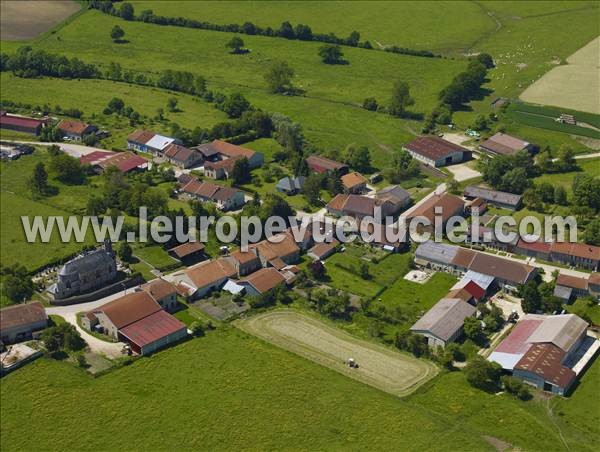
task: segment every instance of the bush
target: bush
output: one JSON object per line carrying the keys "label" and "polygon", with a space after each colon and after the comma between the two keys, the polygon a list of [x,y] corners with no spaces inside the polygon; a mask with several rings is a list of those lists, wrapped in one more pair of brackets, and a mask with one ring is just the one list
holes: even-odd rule
{"label": "bush", "polygon": [[509,393],[514,395],[522,400],[527,400],[531,398],[531,394],[528,388],[523,382],[516,378],[511,376],[506,375],[501,377],[501,382],[505,390]]}

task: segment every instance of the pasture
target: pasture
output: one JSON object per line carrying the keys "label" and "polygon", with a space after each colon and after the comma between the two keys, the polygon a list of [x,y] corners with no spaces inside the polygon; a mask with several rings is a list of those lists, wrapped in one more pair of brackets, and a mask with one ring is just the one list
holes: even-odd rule
{"label": "pasture", "polygon": [[[42,243],[39,239],[34,243],[27,243],[21,220],[21,216],[33,217],[39,215],[46,219],[49,216],[62,216],[66,219],[71,215],[78,215],[84,212],[88,197],[93,189],[93,185],[67,185],[50,178],[49,185],[55,189],[57,193],[40,199],[33,199],[27,186],[27,180],[33,172],[35,165],[40,162],[45,163],[48,168],[48,155],[46,150],[37,150],[31,155],[22,156],[19,160],[0,163],[1,211],[1,264],[6,265],[21,263],[29,270],[33,270],[55,260],[67,257],[75,253],[87,245],[92,245],[92,235],[88,234],[86,243],[78,243],[73,241],[69,243],[62,243],[58,233],[55,228],[49,243]],[[94,184],[95,178],[91,178],[90,182]]]}
{"label": "pasture", "polygon": [[49,30],[78,11],[82,7],[75,1],[67,0],[59,1],[37,0],[20,1],[10,0],[5,0],[0,3],[0,39],[10,41],[20,41],[32,39]]}
{"label": "pasture", "polygon": [[[244,331],[253,334],[271,343],[345,375],[394,395],[401,396],[408,394],[436,374],[437,370],[433,364],[354,337],[343,331],[306,315],[290,310],[277,310],[253,316],[235,323]],[[352,356],[358,364],[359,368],[350,368],[344,362]]]}
{"label": "pasture", "polygon": [[[230,450],[238,449],[317,450],[364,448],[371,450],[495,450],[486,438],[496,438],[522,450],[594,450],[600,422],[595,396],[599,363],[594,363],[571,398],[551,400],[555,415],[549,419],[546,399],[522,402],[507,394],[488,394],[469,386],[462,372],[443,373],[402,400],[337,373],[230,327],[224,327],[208,333],[206,337],[189,341],[97,378],[67,363],[43,358],[3,378],[0,393],[2,420],[0,427],[0,447],[4,450],[30,450],[45,445],[66,450],[115,450],[128,443],[145,450],[162,449],[165,443],[178,444],[185,450],[209,449]],[[22,425],[36,425],[26,433],[22,433]]]}
{"label": "pasture", "polygon": [[600,37],[597,37],[566,59],[567,64],[558,66],[548,72],[523,92],[520,98],[526,101],[542,104],[551,105],[598,114],[600,114],[600,103],[598,95],[600,91],[599,57],[600,53]]}

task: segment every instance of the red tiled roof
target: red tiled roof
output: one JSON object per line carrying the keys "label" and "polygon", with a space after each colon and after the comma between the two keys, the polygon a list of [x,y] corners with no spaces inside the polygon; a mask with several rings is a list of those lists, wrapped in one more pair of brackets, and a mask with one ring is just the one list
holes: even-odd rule
{"label": "red tiled roof", "polygon": [[111,302],[92,310],[92,312],[103,312],[118,329],[122,328],[146,317],[151,314],[161,310],[160,306],[147,292],[141,291],[131,293],[123,296]]}
{"label": "red tiled roof", "polygon": [[182,162],[187,162],[190,158],[196,151],[174,143],[172,143],[166,147],[164,151],[164,155],[169,158]]}
{"label": "red tiled roof", "polygon": [[560,273],[559,274],[556,281],[557,285],[578,289],[584,290],[588,290],[588,280],[583,278],[573,276]]}
{"label": "red tiled roof", "polygon": [[153,132],[138,129],[133,132],[127,137],[127,141],[143,144],[147,143],[148,141],[154,137],[155,133]]}
{"label": "red tiled roof", "polygon": [[203,251],[205,247],[202,242],[197,241],[194,242],[189,242],[181,244],[170,249],[169,251],[173,252],[178,258],[183,258],[192,254]]}
{"label": "red tiled roof", "polygon": [[115,166],[121,171],[125,173],[144,166],[148,163],[145,159],[131,152],[120,152],[98,163],[101,168],[106,169],[111,166]]}
{"label": "red tiled roof", "polygon": [[230,173],[233,169],[237,160],[243,158],[240,156],[237,157],[233,157],[213,162],[208,161],[204,163],[204,169],[210,169],[215,170],[222,169]]}
{"label": "red tiled roof", "polygon": [[419,206],[419,207],[411,212],[407,219],[409,220],[416,217],[424,217],[428,219],[432,225],[434,224],[436,207],[441,207],[441,212],[440,216],[443,222],[445,222],[454,215],[461,213],[464,206],[464,201],[458,197],[445,193],[441,195],[433,195]]}
{"label": "red tiled roof", "polygon": [[250,160],[256,153],[255,151],[223,141],[219,140],[215,140],[207,147],[217,150],[218,153],[222,154],[231,158],[237,157],[238,158],[245,157]]}
{"label": "red tiled roof", "polygon": [[190,280],[194,283],[197,288],[203,288],[212,285],[218,281],[236,276],[237,273],[231,264],[224,259],[220,259],[197,265],[188,269],[186,274]]}
{"label": "red tiled roof", "polygon": [[244,252],[238,249],[230,254],[230,257],[237,261],[238,263],[242,265],[254,261],[258,259],[258,257],[254,252],[250,251],[248,251]]}
{"label": "red tiled roof", "polygon": [[587,259],[596,260],[600,260],[600,247],[596,246],[579,243],[567,242],[560,243],[558,242],[553,242],[551,248],[551,252],[569,255]]}
{"label": "red tiled roof", "polygon": [[33,118],[29,118],[5,114],[0,116],[0,125],[6,125],[31,128],[35,129],[45,123],[45,121]]}
{"label": "red tiled roof", "polygon": [[425,136],[421,137],[418,137],[404,146],[407,149],[432,160],[437,160],[442,159],[455,152],[469,152],[469,150],[458,145],[442,139],[442,138],[431,136]]}
{"label": "red tiled roof", "polygon": [[528,341],[529,338],[535,331],[543,321],[543,317],[539,319],[524,319],[517,323],[510,333],[498,346],[494,351],[497,352],[513,354],[519,354],[524,353],[529,349],[530,345]]}
{"label": "red tiled roof", "polygon": [[66,133],[78,134],[80,135],[86,132],[86,131],[90,125],[79,121],[75,121],[64,119],[60,121],[57,127],[60,130]]}
{"label": "red tiled roof", "polygon": [[541,377],[546,381],[561,388],[565,388],[569,386],[576,377],[575,372],[561,364],[566,353],[555,345],[548,343],[542,343],[538,344],[534,344],[525,354],[514,367],[515,370],[527,371],[535,374]]}
{"label": "red tiled roof", "polygon": [[533,252],[549,253],[552,245],[551,243],[543,241],[527,242],[520,238],[517,244],[517,248],[524,250],[535,251]]}
{"label": "red tiled roof", "polygon": [[47,320],[47,316],[44,306],[39,302],[30,302],[32,303],[19,304],[0,309],[0,331],[20,326],[24,326],[42,321]]}
{"label": "red tiled roof", "polygon": [[255,272],[249,276],[244,280],[249,283],[260,293],[264,293],[285,282],[285,278],[277,269],[270,267],[272,268],[264,268],[259,270]]}
{"label": "red tiled roof", "polygon": [[311,155],[306,158],[306,162],[309,168],[313,171],[318,172],[333,171],[337,171],[347,167],[347,165],[319,155]]}
{"label": "red tiled roof", "polygon": [[343,186],[347,189],[351,189],[357,186],[361,185],[366,184],[367,180],[359,173],[355,172],[352,172],[342,176],[341,179]]}
{"label": "red tiled roof", "polygon": [[140,347],[140,348],[186,328],[185,324],[163,310],[160,310],[138,321],[120,329],[120,333],[132,342]]}
{"label": "red tiled roof", "polygon": [[166,297],[176,293],[176,289],[174,285],[169,282],[159,278],[142,285],[141,289],[146,292],[150,295],[157,301],[164,299]]}
{"label": "red tiled roof", "polygon": [[82,156],[81,156],[79,160],[82,165],[90,164],[91,165],[97,164],[102,161],[116,154],[116,152],[110,151],[94,151],[90,153]]}

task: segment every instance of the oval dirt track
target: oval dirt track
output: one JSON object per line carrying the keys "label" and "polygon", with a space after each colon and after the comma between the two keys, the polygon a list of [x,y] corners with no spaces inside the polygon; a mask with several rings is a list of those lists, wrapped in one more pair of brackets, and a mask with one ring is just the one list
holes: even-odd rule
{"label": "oval dirt track", "polygon": [[[418,386],[437,374],[437,368],[432,363],[409,356],[357,338],[339,329],[307,316],[291,310],[277,310],[235,322],[237,327],[273,344],[355,379],[397,396],[404,396],[415,390]],[[353,369],[346,366],[344,361],[351,357],[359,364],[359,369]]]}

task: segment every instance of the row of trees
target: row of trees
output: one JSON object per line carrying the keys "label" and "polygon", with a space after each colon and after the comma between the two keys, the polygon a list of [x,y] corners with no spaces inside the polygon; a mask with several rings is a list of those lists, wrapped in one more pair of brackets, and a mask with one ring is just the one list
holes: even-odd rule
{"label": "row of trees", "polygon": [[[181,17],[167,17],[154,14],[153,10],[143,10],[136,17],[134,7],[126,1],[118,8],[114,6],[111,0],[92,0],[89,6],[105,13],[114,15],[127,20],[136,20],[140,22],[183,27],[252,35],[257,35],[282,38],[292,40],[313,41],[375,50],[369,41],[360,42],[360,32],[354,30],[345,38],[339,37],[332,33],[314,33],[309,25],[301,24],[293,25],[288,21],[283,22],[279,28],[261,27],[249,21],[242,24],[228,24],[222,25]],[[387,46],[383,50],[392,53],[405,54],[431,58],[440,56],[428,51],[396,46]]]}
{"label": "row of trees", "polygon": [[92,64],[87,64],[75,57],[71,58],[60,55],[52,54],[42,50],[34,50],[29,46],[23,46],[18,49],[15,54],[11,55],[4,53],[0,54],[0,71],[12,71],[15,76],[26,78],[34,78],[44,76],[56,77],[69,79],[76,78],[96,78],[100,76],[100,72],[96,66]]}

